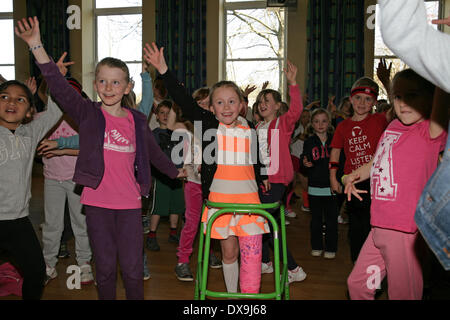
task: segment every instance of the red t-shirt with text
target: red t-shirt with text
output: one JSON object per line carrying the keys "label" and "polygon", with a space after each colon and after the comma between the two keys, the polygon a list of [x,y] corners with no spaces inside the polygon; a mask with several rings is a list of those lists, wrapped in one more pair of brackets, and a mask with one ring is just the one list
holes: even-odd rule
{"label": "red t-shirt with text", "polygon": [[359,121],[354,121],[350,118],[340,123],[337,127],[331,145],[332,148],[343,149],[346,159],[344,169],[344,174],[348,174],[372,160],[374,154],[379,140],[381,136],[388,124],[385,113],[377,113],[375,114],[371,114],[363,120]]}

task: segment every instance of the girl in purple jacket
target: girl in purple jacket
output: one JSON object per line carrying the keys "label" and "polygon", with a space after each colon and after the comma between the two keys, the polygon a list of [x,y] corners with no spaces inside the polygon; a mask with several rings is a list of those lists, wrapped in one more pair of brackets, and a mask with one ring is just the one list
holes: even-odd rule
{"label": "girl in purple jacket", "polygon": [[113,58],[105,58],[96,66],[94,88],[102,102],[97,103],[81,97],[63,78],[54,62],[50,59],[42,45],[38,19],[34,17],[19,21],[15,30],[17,35],[28,44],[47,83],[52,94],[60,105],[77,124],[80,130],[80,152],[73,181],[85,187],[80,199],[85,209],[88,231],[96,264],[96,274],[99,299],[106,300],[116,300],[117,258],[121,267],[127,299],[140,300],[144,298],[142,273],[143,267],[142,253],[143,249],[141,214],[141,196],[148,196],[150,181],[150,163],[172,179],[182,175],[157,145],[148,127],[145,115],[126,106],[132,86],[128,68],[124,62]]}

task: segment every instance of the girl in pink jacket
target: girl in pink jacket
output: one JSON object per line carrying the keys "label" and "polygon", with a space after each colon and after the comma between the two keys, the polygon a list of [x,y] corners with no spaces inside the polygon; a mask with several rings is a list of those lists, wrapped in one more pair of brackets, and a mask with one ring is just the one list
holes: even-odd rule
{"label": "girl in pink jacket", "polygon": [[[278,91],[267,89],[260,92],[257,98],[258,106],[258,110],[263,120],[257,127],[257,132],[259,140],[262,157],[262,163],[266,165],[261,174],[268,175],[269,179],[269,187],[266,189],[259,189],[259,195],[262,203],[273,203],[282,201],[288,185],[291,183],[294,177],[294,171],[289,148],[292,135],[303,108],[302,100],[299,88],[296,82],[296,72],[291,75],[286,74],[289,86],[290,106],[287,112],[279,117],[279,112],[282,104],[281,95]],[[299,267],[288,250],[288,273],[289,283],[296,281],[302,281],[306,278],[306,274],[301,267]],[[273,248],[273,240],[272,233],[264,236],[263,247],[263,256],[262,273],[270,273],[274,271],[269,256],[269,243]],[[279,209],[271,214],[279,221]],[[288,61],[288,67],[298,69]]]}

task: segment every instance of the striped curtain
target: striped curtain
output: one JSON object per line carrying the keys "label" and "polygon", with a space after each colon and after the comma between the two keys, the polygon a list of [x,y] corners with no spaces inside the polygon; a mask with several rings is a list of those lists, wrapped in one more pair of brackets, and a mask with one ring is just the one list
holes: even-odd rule
{"label": "striped curtain", "polygon": [[206,85],[206,0],[156,0],[156,35],[157,45],[165,48],[165,57],[169,67],[174,73],[178,80],[183,83],[190,94],[197,89]]}
{"label": "striped curtain", "polygon": [[[56,1],[52,0],[27,0],[27,16],[37,16],[39,20],[40,24],[41,37],[45,48],[50,56],[55,60],[59,59],[59,58],[65,50],[70,54],[69,30],[66,25],[68,17],[66,11],[69,5],[67,0],[60,0]],[[33,76],[39,75],[34,67],[34,61],[31,70],[34,70]],[[67,61],[69,61],[70,57],[68,54]]]}
{"label": "striped curtain", "polygon": [[336,104],[340,101],[342,97],[349,95],[354,81],[364,75],[364,13],[364,1],[358,0],[309,0],[307,29],[308,41],[308,73],[307,92],[310,101],[320,100],[322,108],[327,106],[329,96],[336,96]]}
{"label": "striped curtain", "polygon": [[[69,31],[66,25],[68,17],[67,12],[66,12],[69,5],[67,0],[27,0],[27,17],[37,16],[39,20],[41,39],[46,50],[51,57],[56,61],[57,61],[64,52],[69,52],[65,61],[70,61],[70,50]],[[40,86],[40,78],[39,80],[40,71],[34,61],[34,57],[30,55],[30,74],[38,79],[38,84]],[[43,111],[44,106],[41,100],[37,98],[36,105],[38,111]]]}

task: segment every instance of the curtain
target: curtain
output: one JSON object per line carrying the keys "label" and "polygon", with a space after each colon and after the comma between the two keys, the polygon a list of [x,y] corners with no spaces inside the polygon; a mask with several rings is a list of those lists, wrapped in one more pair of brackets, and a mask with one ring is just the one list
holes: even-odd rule
{"label": "curtain", "polygon": [[174,73],[178,80],[184,84],[188,92],[192,93],[197,89],[206,86],[206,0],[156,0],[156,36],[157,46],[165,48],[165,56],[168,66]]}
{"label": "curtain", "polygon": [[[27,16],[30,17],[37,16],[39,20],[41,39],[46,50],[51,58],[52,57],[56,62],[65,51],[68,52],[66,60],[70,62],[69,31],[66,25],[66,22],[68,18],[67,12],[68,4],[68,0],[60,0],[56,1],[52,0],[27,0]],[[33,55],[30,54],[30,75],[36,77],[38,86],[40,85],[41,81],[39,68],[36,66]],[[38,112],[42,111],[45,107],[43,102],[40,99],[36,98],[35,104]]]}
{"label": "curtain", "polygon": [[[49,55],[50,55],[56,62],[65,51],[69,53],[65,61],[70,61],[70,50],[69,31],[66,25],[68,16],[66,11],[69,5],[67,0],[60,0],[56,1],[52,0],[27,0],[27,17],[37,16],[40,24],[41,38],[44,46]],[[30,62],[31,64],[31,74],[36,77],[40,74],[39,70],[35,65],[33,58]]]}
{"label": "curtain", "polygon": [[307,29],[308,41],[308,72],[307,93],[310,102],[320,100],[322,107],[326,107],[330,96],[336,96],[336,105],[345,96],[349,95],[354,81],[364,76],[364,18],[365,14],[364,1],[358,0],[309,0]]}

